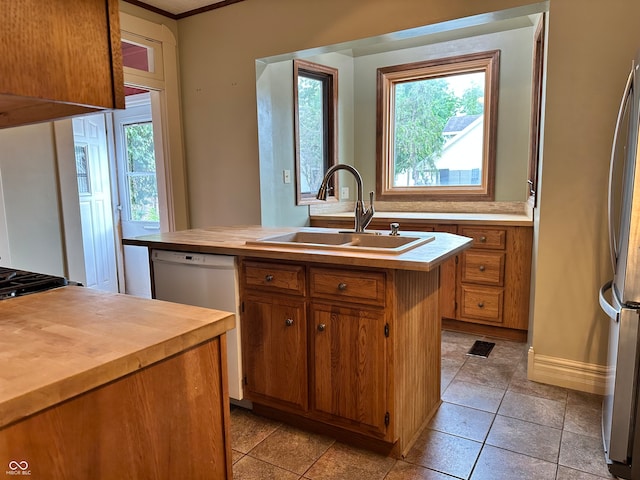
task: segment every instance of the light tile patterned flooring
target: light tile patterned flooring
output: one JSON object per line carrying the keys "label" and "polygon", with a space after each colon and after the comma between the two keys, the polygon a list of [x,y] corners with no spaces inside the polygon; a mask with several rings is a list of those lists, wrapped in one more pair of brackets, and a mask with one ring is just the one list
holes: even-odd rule
{"label": "light tile patterned flooring", "polygon": [[[330,438],[308,433],[292,427],[256,416],[244,409],[233,408],[231,425],[234,480],[264,480],[271,479],[294,480],[450,480],[454,479],[489,480],[594,480],[610,477],[605,464],[600,431],[601,397],[529,381],[526,377],[526,344],[485,338],[445,331],[442,336],[442,405],[406,457],[400,460],[376,454],[337,442]],[[467,352],[475,340],[495,341],[496,345],[487,359],[467,356]]]}

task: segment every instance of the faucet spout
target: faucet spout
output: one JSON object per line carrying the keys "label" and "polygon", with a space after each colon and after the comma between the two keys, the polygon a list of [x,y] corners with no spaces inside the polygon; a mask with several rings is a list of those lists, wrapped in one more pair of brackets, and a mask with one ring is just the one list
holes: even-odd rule
{"label": "faucet spout", "polygon": [[369,208],[365,208],[363,200],[363,183],[361,175],[353,166],[346,164],[336,164],[329,168],[325,174],[318,191],[316,198],[322,200],[326,200],[327,196],[328,182],[336,171],[342,169],[349,171],[354,177],[356,181],[357,193],[357,197],[354,214],[355,220],[355,233],[363,233],[365,229],[371,221],[375,212],[373,204],[374,191],[370,192],[370,203]]}

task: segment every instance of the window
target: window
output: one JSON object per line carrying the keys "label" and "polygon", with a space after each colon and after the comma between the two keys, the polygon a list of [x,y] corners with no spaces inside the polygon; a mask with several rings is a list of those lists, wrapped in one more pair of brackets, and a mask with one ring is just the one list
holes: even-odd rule
{"label": "window", "polygon": [[138,222],[159,222],[159,213],[157,185],[152,122],[142,122],[124,125],[124,133],[126,144],[126,177],[128,208],[127,220]]}
{"label": "window", "polygon": [[499,50],[381,68],[377,72],[377,195],[380,200],[493,200],[499,67]]}
{"label": "window", "polygon": [[[294,109],[296,185],[297,204],[306,204],[314,202],[316,194],[327,169],[336,163],[337,123],[337,69],[301,60],[294,60]],[[330,194],[335,197],[335,180],[331,179]]]}
{"label": "window", "polygon": [[74,146],[75,152],[77,181],[78,185],[78,191],[79,195],[84,195],[91,194],[89,174],[88,149],[88,145],[77,144]]}

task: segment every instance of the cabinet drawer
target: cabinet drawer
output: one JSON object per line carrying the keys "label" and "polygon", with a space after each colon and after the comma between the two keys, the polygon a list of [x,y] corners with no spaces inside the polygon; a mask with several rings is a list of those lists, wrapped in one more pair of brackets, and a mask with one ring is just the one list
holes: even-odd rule
{"label": "cabinet drawer", "polygon": [[494,287],[480,287],[465,285],[461,285],[461,316],[465,319],[490,321],[496,323],[502,323],[503,314],[503,289]]}
{"label": "cabinet drawer", "polygon": [[381,272],[337,270],[332,270],[320,268],[310,268],[310,294],[312,298],[319,298],[332,299],[343,298],[351,302],[384,305],[385,301],[385,274]]}
{"label": "cabinet drawer", "polygon": [[462,258],[462,282],[466,282],[475,283],[498,286],[503,286],[504,278],[504,267],[505,255],[503,252],[481,251],[470,250],[463,253]]}
{"label": "cabinet drawer", "polygon": [[262,262],[243,262],[243,279],[245,287],[255,288],[263,290],[293,294],[304,295],[305,291],[305,275],[304,266],[296,265],[277,264]]}
{"label": "cabinet drawer", "polygon": [[504,250],[506,245],[506,231],[502,229],[494,229],[471,227],[461,227],[460,232],[461,235],[473,238],[473,248],[484,249],[499,249]]}

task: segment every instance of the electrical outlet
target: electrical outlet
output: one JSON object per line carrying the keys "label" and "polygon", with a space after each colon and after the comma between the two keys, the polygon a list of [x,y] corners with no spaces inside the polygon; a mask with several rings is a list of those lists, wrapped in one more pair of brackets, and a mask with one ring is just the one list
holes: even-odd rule
{"label": "electrical outlet", "polygon": [[342,200],[349,199],[349,187],[341,187],[340,192],[340,199]]}
{"label": "electrical outlet", "polygon": [[283,181],[286,185],[287,184],[291,183],[290,170],[283,170]]}

